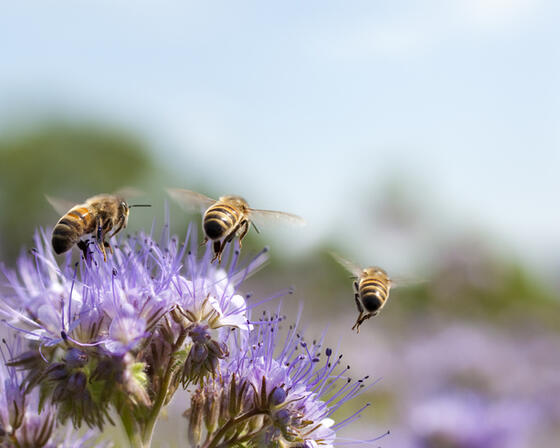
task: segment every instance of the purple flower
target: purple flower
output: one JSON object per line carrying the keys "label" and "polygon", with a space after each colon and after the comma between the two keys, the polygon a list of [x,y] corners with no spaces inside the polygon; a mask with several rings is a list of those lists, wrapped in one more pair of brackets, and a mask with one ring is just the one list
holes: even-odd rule
{"label": "purple flower", "polygon": [[[285,340],[278,335],[283,318],[266,316],[258,322],[253,322],[254,328],[248,336],[238,335],[234,343],[230,344],[230,355],[219,368],[219,381],[206,383],[193,394],[189,419],[189,436],[191,444],[196,445],[206,436],[204,447],[224,446],[247,441],[259,446],[333,447],[336,443],[337,431],[354,421],[368,405],[364,406],[345,420],[335,423],[333,415],[340,407],[363,391],[365,378],[353,381],[347,376],[349,367],[341,367],[341,356],[335,356],[330,348],[323,351],[321,342],[306,343],[298,333],[296,327],[291,327]],[[199,415],[213,403],[218,403],[209,414],[213,417],[205,420]]]}
{"label": "purple flower", "polygon": [[75,264],[69,252],[60,266],[53,255],[49,239],[43,231],[35,237],[36,249],[20,257],[16,271],[2,269],[9,287],[0,308],[3,321],[25,339],[27,351],[10,357],[10,365],[21,371],[15,383],[21,390],[7,381],[3,391],[6,411],[0,416],[4,431],[22,424],[20,410],[28,398],[22,391],[39,392],[49,412],[48,428],[71,421],[75,429],[83,425],[101,428],[112,419],[114,408],[132,444],[148,445],[158,415],[180,386],[195,385],[188,413],[190,443],[207,448],[249,443],[256,446],[289,447],[332,447],[341,442],[337,432],[359,417],[366,405],[341,421],[336,421],[334,413],[364,390],[364,379],[351,380],[339,357],[319,342],[306,343],[294,327],[290,327],[285,339],[278,336],[284,318],[266,315],[258,321],[250,321],[250,309],[268,299],[249,305],[239,290],[241,283],[267,260],[266,248],[244,266],[240,266],[238,244],[228,245],[221,265],[212,264],[210,247],[198,258],[198,242],[191,226],[183,243],[167,236],[166,226],[158,243],[152,235],[139,234],[111,242],[115,252],[105,260],[96,245]]}
{"label": "purple flower", "polygon": [[[70,254],[66,258],[64,265],[60,268],[54,258],[47,235],[43,232],[35,238],[36,248],[18,259],[18,273],[4,269],[4,273],[11,288],[11,294],[4,297],[1,311],[6,321],[11,327],[21,331],[25,337],[47,347],[59,344],[66,340],[77,346],[86,347],[100,346],[112,354],[114,348],[120,352],[124,346],[131,350],[141,340],[140,336],[155,326],[159,320],[173,305],[172,296],[160,293],[170,288],[173,274],[173,261],[154,250],[155,244],[146,237],[140,236],[135,239],[125,240],[106,263],[94,254],[93,259],[72,264]],[[121,331],[123,327],[134,328],[133,332]],[[130,322],[131,316],[137,322]]]}
{"label": "purple flower", "polygon": [[[249,323],[247,314],[248,308],[243,296],[236,292],[242,281],[260,267],[267,260],[266,249],[256,256],[245,268],[238,270],[237,265],[239,254],[239,249],[234,249],[229,268],[218,267],[210,263],[211,255],[210,247],[207,247],[203,259],[197,262],[194,252],[189,252],[186,258],[186,265],[190,267],[189,276],[176,276],[175,285],[179,295],[177,305],[181,308],[181,312],[191,323],[204,324],[213,330],[236,327],[242,331],[248,331],[251,327]],[[228,335],[228,331],[217,331],[216,335],[221,339]],[[228,258],[227,253],[224,258]]]}
{"label": "purple flower", "polygon": [[56,423],[56,409],[50,404],[39,406],[39,393],[37,389],[30,391],[26,390],[22,373],[17,371],[15,367],[7,366],[7,357],[14,358],[19,355],[13,351],[19,349],[20,343],[14,343],[12,348],[6,344],[6,352],[0,349],[0,446],[10,447],[14,446],[29,447],[50,447],[101,446],[105,445],[94,444],[94,433],[90,430],[79,438],[71,429],[57,428]]}
{"label": "purple flower", "polygon": [[[225,342],[232,327],[246,333],[250,327],[247,321],[247,304],[237,290],[241,282],[266,260],[265,250],[244,267],[238,266],[239,250],[229,250],[223,268],[211,265],[209,248],[199,260],[196,255],[198,243],[190,227],[183,245],[166,234],[165,229],[158,244],[153,237],[141,233],[113,243],[114,253],[105,260],[96,247],[74,264],[70,252],[60,267],[53,254],[48,236],[43,232],[36,234],[34,249],[19,258],[16,271],[3,269],[9,287],[0,306],[0,313],[8,326],[17,331],[33,346],[12,362],[27,372],[25,381],[29,389],[39,384],[53,403],[59,405],[58,418],[63,422],[70,418],[77,428],[82,422],[101,428],[109,418],[111,404],[125,400],[141,413],[164,396],[171,397],[179,381],[186,385],[216,371],[219,361],[228,354]],[[166,373],[172,369],[182,373],[171,378]],[[174,364],[184,362],[182,369],[175,369]]]}
{"label": "purple flower", "polygon": [[510,400],[503,402],[487,399],[472,392],[457,392],[431,398],[413,407],[409,414],[409,422],[414,435],[413,446],[421,448],[442,445],[460,448],[481,448],[518,447],[527,446],[530,431],[538,416],[535,406],[529,406],[523,403]]}

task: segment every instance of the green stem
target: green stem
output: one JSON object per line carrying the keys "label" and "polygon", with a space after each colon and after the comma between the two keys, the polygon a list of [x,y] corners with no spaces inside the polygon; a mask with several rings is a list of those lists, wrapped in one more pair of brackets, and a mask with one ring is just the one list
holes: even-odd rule
{"label": "green stem", "polygon": [[129,440],[131,448],[148,448],[149,444],[146,445],[145,443],[140,436],[140,435],[139,431],[135,431],[133,434],[129,435]]}
{"label": "green stem", "polygon": [[257,415],[266,413],[256,409],[254,409],[234,419],[230,419],[218,432],[215,436],[210,443],[206,443],[203,448],[216,448],[222,445],[218,445],[221,438],[231,429],[241,422]]}
{"label": "green stem", "polygon": [[169,387],[173,374],[177,351],[180,349],[187,335],[187,331],[183,330],[174,345],[172,354],[168,363],[167,368],[156,399],[153,405],[149,416],[142,432],[142,439],[143,444],[142,447],[150,447],[154,429],[160,412],[163,405],[166,400]]}
{"label": "green stem", "polygon": [[133,448],[145,448],[144,443],[140,436],[137,425],[136,425],[134,416],[127,410],[121,409],[121,411],[117,414],[119,417],[130,445]]}

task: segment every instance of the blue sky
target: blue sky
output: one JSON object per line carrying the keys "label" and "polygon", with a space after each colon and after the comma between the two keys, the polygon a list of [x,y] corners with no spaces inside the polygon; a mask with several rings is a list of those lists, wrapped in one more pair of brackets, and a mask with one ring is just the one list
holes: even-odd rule
{"label": "blue sky", "polygon": [[[331,232],[347,239],[351,255],[368,264],[372,252],[388,258],[389,265],[416,258],[444,235],[480,229],[497,245],[539,264],[560,266],[559,220],[560,116],[560,3],[542,0],[467,0],[463,1],[340,2],[330,1],[301,2],[71,1],[2,2],[0,9],[0,114],[5,128],[28,119],[30,111],[55,110],[62,115],[107,121],[139,130],[178,169],[188,173],[184,188],[211,175],[216,190],[244,194],[255,207],[281,209],[305,215],[311,226],[295,242],[314,241]],[[408,195],[421,205],[430,230],[406,253],[406,243],[396,251],[368,219],[364,210],[388,184],[401,181]]]}

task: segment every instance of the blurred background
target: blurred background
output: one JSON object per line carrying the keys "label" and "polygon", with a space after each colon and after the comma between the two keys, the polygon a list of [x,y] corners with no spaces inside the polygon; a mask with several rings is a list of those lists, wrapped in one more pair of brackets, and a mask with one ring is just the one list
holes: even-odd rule
{"label": "blurred background", "polygon": [[[154,208],[132,210],[128,232],[163,223],[165,187],[184,187],[213,197],[239,193],[254,207],[299,213],[309,224],[303,229],[272,225],[250,233],[244,248],[246,255],[270,244],[272,262],[246,285],[260,298],[293,284],[298,292],[285,301],[284,310],[294,320],[301,301],[308,337],[320,336],[326,325],[325,344],[339,347],[356,376],[383,378],[361,398],[373,404],[344,435],[349,438],[370,438],[389,430],[392,434],[372,446],[441,448],[554,447],[560,442],[559,226],[560,154],[560,4],[551,0],[458,0],[454,2],[270,2],[91,1],[3,2],[0,8],[0,252],[4,265],[13,266],[18,253],[30,247],[36,226],[52,227],[59,217],[44,199],[45,194],[77,202],[95,194],[133,185],[145,192],[136,202],[150,202]],[[327,255],[331,249],[361,265],[380,265],[393,276],[412,279],[412,286],[395,289],[381,315],[364,323],[358,336],[350,330],[357,316],[349,275]],[[171,415],[156,434],[162,446],[181,446],[184,434]],[[173,231],[183,235],[190,216],[170,203]]]}

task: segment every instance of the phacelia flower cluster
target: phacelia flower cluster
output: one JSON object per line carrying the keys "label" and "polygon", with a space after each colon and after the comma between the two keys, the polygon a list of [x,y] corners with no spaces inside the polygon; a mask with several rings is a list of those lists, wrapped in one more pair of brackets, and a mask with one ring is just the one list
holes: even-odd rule
{"label": "phacelia flower cluster", "polygon": [[[233,446],[308,447],[337,445],[337,431],[357,418],[364,408],[336,423],[332,415],[339,407],[359,394],[366,378],[352,381],[331,349],[321,349],[321,343],[306,344],[294,326],[283,330],[284,316],[266,315],[253,322],[250,317],[251,306],[240,291],[243,281],[263,265],[267,258],[266,249],[245,263],[240,263],[239,247],[230,245],[220,265],[211,262],[211,252],[207,248],[199,257],[198,242],[192,225],[183,241],[168,235],[166,226],[159,238],[141,233],[113,242],[114,251],[106,260],[94,244],[76,261],[69,252],[60,264],[53,254],[47,234],[40,231],[35,238],[35,248],[19,257],[16,271],[3,267],[6,286],[0,305],[0,317],[9,331],[18,335],[24,349],[15,353],[10,350],[3,363],[1,434],[9,436],[40,434],[45,438],[23,446],[49,446],[50,435],[57,426],[69,424],[101,429],[118,417],[132,446],[149,446],[159,413],[180,387],[190,390],[190,407],[186,410],[185,433],[192,446],[207,448]],[[41,420],[25,413],[31,402],[29,396],[42,403]],[[24,429],[32,421],[35,429]]]}
{"label": "phacelia flower cluster", "polygon": [[269,316],[265,313],[260,320],[254,323],[254,329],[246,339],[239,335],[232,346],[232,357],[221,365],[219,379],[205,384],[193,394],[189,414],[189,440],[193,446],[233,446],[248,442],[250,446],[291,447],[334,447],[337,438],[336,432],[357,418],[369,403],[344,420],[336,424],[332,417],[336,410],[361,392],[368,377],[352,380],[348,375],[349,366],[341,366],[342,355],[335,356],[330,348],[323,349],[321,342],[306,343],[299,333],[296,326],[290,326],[282,337],[282,324],[286,318],[278,314]]}

